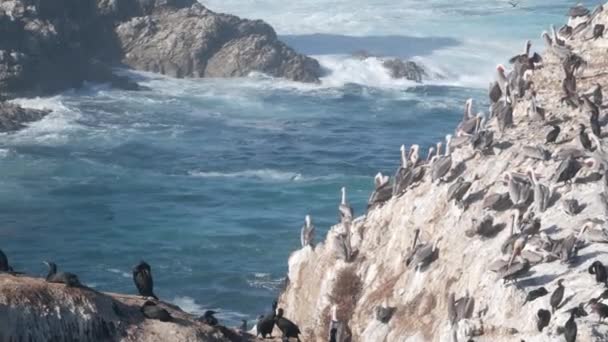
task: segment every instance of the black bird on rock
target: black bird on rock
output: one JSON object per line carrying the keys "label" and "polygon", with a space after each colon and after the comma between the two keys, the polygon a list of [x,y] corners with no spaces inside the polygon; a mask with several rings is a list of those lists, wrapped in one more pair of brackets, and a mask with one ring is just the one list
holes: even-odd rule
{"label": "black bird on rock", "polygon": [[596,299],[594,298],[589,301],[589,304],[591,308],[592,312],[595,312],[599,317],[598,323],[599,322],[603,321],[607,316],[608,318],[608,305],[601,303]]}
{"label": "black bird on rock", "polygon": [[275,323],[280,330],[283,334],[283,338],[296,338],[298,342],[300,342],[299,336],[301,333],[299,327],[294,323],[286,318],[282,317],[284,313],[282,308],[279,308],[276,315],[274,319]]}
{"label": "black bird on rock", "polygon": [[540,333],[549,324],[551,317],[551,313],[547,310],[543,309],[539,309],[537,312],[536,319],[537,328]]}
{"label": "black bird on rock", "polygon": [[0,272],[9,272],[11,269],[8,263],[8,259],[4,252],[1,249],[0,251]]}
{"label": "black bird on rock", "polygon": [[523,304],[524,305],[529,302],[531,302],[535,300],[548,294],[548,292],[544,287],[540,287],[538,288],[530,291],[527,295],[525,300]]}
{"label": "black bird on rock", "polygon": [[275,300],[272,305],[272,312],[271,312],[264,316],[260,316],[256,326],[257,336],[261,335],[264,339],[267,336],[272,337],[272,332],[274,328],[276,311],[278,304]]}
{"label": "black bird on rock", "polygon": [[570,313],[570,317],[566,323],[564,327],[564,334],[566,341],[567,342],[574,342],[576,341],[577,331],[577,326],[575,320],[575,313],[574,311]]}
{"label": "black bird on rock", "polygon": [[558,280],[557,288],[552,294],[550,298],[550,303],[552,308],[552,312],[555,312],[555,309],[557,309],[562,301],[564,294],[565,289],[563,285],[563,279],[559,279],[561,280]]}
{"label": "black bird on rock", "polygon": [[216,312],[212,310],[208,310],[204,312],[203,316],[199,317],[198,320],[199,321],[211,326],[215,326],[219,323],[217,319],[213,316],[218,312]]}
{"label": "black bird on rock", "polygon": [[554,179],[556,183],[562,182],[567,183],[571,183],[573,178],[575,178],[577,174],[583,166],[581,162],[571,157],[569,157],[562,161],[559,165],[554,176]]}
{"label": "black bird on rock", "polygon": [[579,127],[579,141],[582,147],[586,150],[591,151],[592,147],[590,138],[589,137],[585,131],[586,127],[582,124],[580,124]]}
{"label": "black bird on rock", "polygon": [[57,265],[52,262],[43,261],[49,268],[49,272],[46,277],[46,281],[50,283],[60,283],[64,284],[69,287],[80,287],[81,284],[78,278],[75,274],[66,272],[57,272]]}
{"label": "black bird on rock", "polygon": [[547,133],[546,138],[546,143],[555,143],[561,131],[561,128],[557,125],[550,125],[552,126],[552,130]]}
{"label": "black bird on rock", "polygon": [[168,322],[173,319],[169,312],[159,306],[155,303],[151,301],[146,301],[141,308],[141,311],[144,316],[149,319],[153,319],[158,320],[164,322]]}
{"label": "black bird on rock", "polygon": [[608,286],[607,282],[608,278],[607,272],[604,266],[601,262],[596,260],[591,265],[588,269],[589,273],[595,276],[595,278],[596,282],[601,283],[602,283]]}
{"label": "black bird on rock", "polygon": [[153,289],[154,286],[151,271],[150,265],[143,261],[139,261],[141,262],[133,268],[133,279],[136,286],[141,296],[147,297],[151,297],[155,299],[159,298],[154,294]]}

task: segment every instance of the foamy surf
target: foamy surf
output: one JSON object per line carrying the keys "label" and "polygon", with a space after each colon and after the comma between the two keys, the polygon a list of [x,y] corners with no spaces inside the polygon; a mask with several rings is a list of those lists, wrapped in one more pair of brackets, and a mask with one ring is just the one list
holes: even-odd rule
{"label": "foamy surf", "polygon": [[220,308],[205,307],[196,302],[193,298],[186,296],[178,296],[169,301],[173,304],[176,305],[186,312],[193,315],[200,316],[204,314],[208,310],[212,310],[217,312],[214,316],[220,320],[220,323],[225,324],[228,322],[239,322],[244,319],[248,319],[248,316],[242,313],[231,311],[224,310]]}

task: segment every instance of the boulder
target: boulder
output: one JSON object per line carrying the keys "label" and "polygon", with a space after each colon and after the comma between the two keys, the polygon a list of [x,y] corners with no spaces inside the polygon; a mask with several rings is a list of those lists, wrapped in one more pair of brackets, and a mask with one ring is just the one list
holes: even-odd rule
{"label": "boulder", "polygon": [[383,62],[383,66],[389,71],[392,78],[399,79],[406,79],[420,83],[424,77],[428,76],[427,75],[426,71],[419,65],[412,61],[405,61],[398,59],[388,59]]}
{"label": "boulder", "polygon": [[136,17],[119,25],[115,30],[124,54],[123,63],[136,69],[160,73],[176,77],[236,77],[245,76],[254,71],[263,72],[272,76],[283,77],[296,81],[307,82],[317,82],[321,70],[317,61],[299,54],[278,40],[275,32],[271,26],[260,20],[245,20],[234,16],[215,13],[198,4],[189,7],[170,11],[157,11],[145,17]]}
{"label": "boulder", "polygon": [[31,122],[39,120],[50,113],[51,111],[26,108],[22,108],[21,106],[7,102],[0,102],[0,132],[4,132],[17,130],[23,128],[25,124]]}

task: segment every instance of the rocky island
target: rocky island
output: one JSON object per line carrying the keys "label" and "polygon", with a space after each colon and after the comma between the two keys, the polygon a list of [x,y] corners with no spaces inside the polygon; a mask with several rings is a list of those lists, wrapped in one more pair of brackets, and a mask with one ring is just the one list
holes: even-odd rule
{"label": "rocky island", "polygon": [[[140,86],[127,78],[112,74],[112,67],[130,67],[137,70],[150,71],[177,77],[230,77],[245,76],[253,71],[302,82],[318,82],[321,70],[316,60],[297,53],[280,41],[272,27],[260,20],[249,20],[210,11],[195,0],[62,0],[58,1],[28,0],[1,0],[0,5],[0,33],[4,38],[0,44],[0,95],[8,98],[46,95],[81,86],[85,81],[107,83],[122,89],[137,90]],[[28,111],[27,115],[12,118],[24,123],[44,113]],[[1,125],[0,130],[10,130],[20,127]]]}

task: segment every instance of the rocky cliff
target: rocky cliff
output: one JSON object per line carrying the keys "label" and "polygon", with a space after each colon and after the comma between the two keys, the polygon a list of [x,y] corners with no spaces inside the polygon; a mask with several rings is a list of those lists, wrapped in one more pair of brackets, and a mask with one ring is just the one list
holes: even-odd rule
{"label": "rocky cliff", "polygon": [[[608,235],[605,229],[608,204],[604,186],[607,161],[605,133],[586,150],[579,139],[579,123],[590,127],[590,107],[572,89],[580,95],[599,84],[605,89],[608,82],[607,40],[601,36],[608,22],[608,10],[577,18],[573,26],[562,28],[562,38],[549,37],[541,65],[521,79],[527,88],[525,97],[513,98],[513,123],[503,125],[504,113],[489,119],[484,131],[493,133],[493,143],[484,151],[475,150],[466,135],[452,140],[452,166],[444,182],[431,180],[429,166],[423,179],[410,187],[403,195],[395,197],[348,224],[338,224],[330,229],[325,239],[312,248],[308,246],[294,252],[289,259],[288,286],[279,299],[288,316],[300,324],[307,341],[327,341],[331,325],[340,327],[341,341],[565,341],[564,328],[573,308],[581,304],[587,315],[572,316],[578,327],[577,341],[608,341],[608,325],[597,320],[601,306],[589,301],[602,295],[605,288],[587,271],[595,260],[608,264]],[[563,280],[565,292],[547,326],[540,332],[537,327],[539,309],[551,311],[550,298],[559,280]],[[582,167],[570,184],[558,183],[554,177],[564,157],[569,155]],[[427,260],[430,265],[420,268],[407,263],[414,245],[417,252],[435,244],[437,249]],[[530,188],[529,197],[517,206],[512,204],[517,176]],[[511,267],[506,267],[514,246],[512,236],[528,239]],[[449,200],[458,183],[472,182],[459,204]],[[530,167],[540,183],[549,189],[547,197],[537,197],[531,176]],[[527,293],[542,286],[550,293],[526,304]],[[562,127],[555,144],[546,143],[546,135],[552,129],[550,123]],[[564,70],[575,65],[575,77],[567,78]],[[506,199],[506,206],[492,205],[492,198]],[[596,88],[594,99],[602,112],[604,107]],[[395,150],[395,162],[400,159],[397,145],[386,147]],[[508,273],[521,269],[512,283]],[[418,244],[414,242],[416,229],[421,230]],[[350,250],[346,248],[345,235],[350,236]],[[331,323],[334,306],[336,323]],[[576,98],[571,107],[568,98]]]}
{"label": "rocky cliff", "polygon": [[145,318],[140,310],[145,301],[142,297],[109,293],[102,293],[86,288],[67,287],[62,284],[50,284],[39,278],[0,274],[0,341],[18,342],[23,341],[125,341],[141,342],[192,341],[227,342],[256,341],[254,337],[246,334],[242,335],[230,329],[212,326],[196,321],[194,317],[182,311],[178,307],[160,302],[159,306],[168,311],[174,319],[170,323]]}

